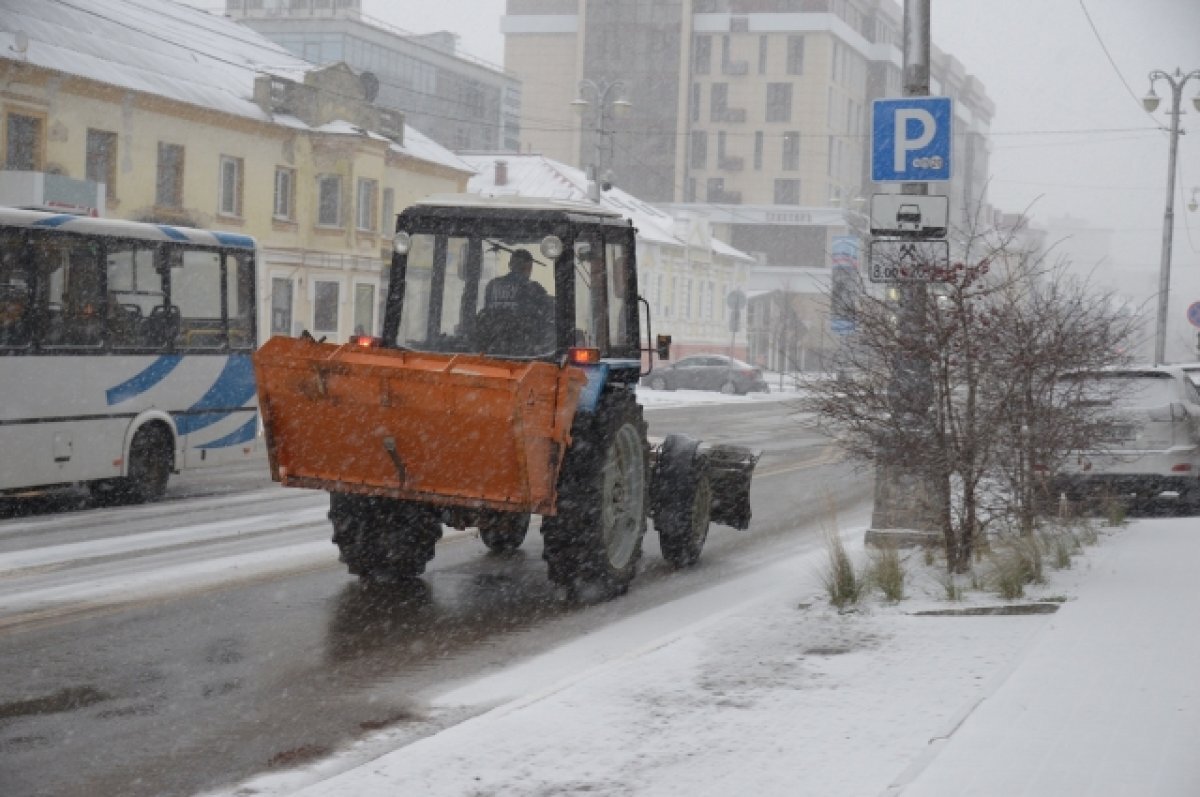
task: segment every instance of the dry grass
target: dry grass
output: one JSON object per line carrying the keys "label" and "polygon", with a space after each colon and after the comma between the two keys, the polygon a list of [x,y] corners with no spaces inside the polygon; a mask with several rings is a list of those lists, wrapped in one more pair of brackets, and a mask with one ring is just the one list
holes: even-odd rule
{"label": "dry grass", "polygon": [[867,580],[857,569],[847,553],[835,527],[825,531],[825,546],[827,554],[827,560],[819,575],[823,586],[829,598],[831,604],[839,609],[858,604],[867,592]]}
{"label": "dry grass", "polygon": [[870,578],[872,582],[880,591],[886,599],[892,602],[898,602],[904,599],[905,591],[906,573],[897,548],[893,545],[887,545],[880,548],[871,555]]}

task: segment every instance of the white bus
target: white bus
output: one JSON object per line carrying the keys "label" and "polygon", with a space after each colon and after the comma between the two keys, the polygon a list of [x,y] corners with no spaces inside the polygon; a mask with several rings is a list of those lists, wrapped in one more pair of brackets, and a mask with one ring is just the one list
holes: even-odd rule
{"label": "white bus", "polygon": [[255,239],[244,235],[0,207],[0,495],[63,485],[86,484],[96,498],[109,501],[146,501],[163,495],[170,473],[251,458],[259,446],[257,402],[251,360],[256,341],[255,302]]}

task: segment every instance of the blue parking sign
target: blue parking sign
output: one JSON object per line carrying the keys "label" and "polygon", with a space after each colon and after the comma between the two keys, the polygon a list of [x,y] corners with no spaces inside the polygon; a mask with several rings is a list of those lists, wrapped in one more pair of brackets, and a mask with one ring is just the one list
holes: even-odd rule
{"label": "blue parking sign", "polygon": [[953,116],[951,99],[947,97],[906,97],[908,98],[875,100],[873,104],[872,133],[872,180],[876,182],[924,182],[947,181],[951,178],[952,123]]}

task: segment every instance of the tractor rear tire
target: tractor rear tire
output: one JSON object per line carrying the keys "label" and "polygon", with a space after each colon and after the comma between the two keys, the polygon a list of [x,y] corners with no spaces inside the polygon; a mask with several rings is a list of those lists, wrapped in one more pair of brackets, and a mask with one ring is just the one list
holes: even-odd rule
{"label": "tractor rear tire", "polygon": [[572,442],[562,467],[557,489],[557,514],[543,518],[544,558],[547,562],[549,578],[575,598],[604,599],[624,593],[634,576],[642,551],[649,497],[647,428],[640,405],[629,397],[603,402],[595,414],[579,414],[572,429]]}
{"label": "tractor rear tire", "polygon": [[697,451],[700,442],[687,438],[668,439],[668,444],[675,442],[680,447],[672,449],[663,448],[655,483],[656,503],[654,518],[663,557],[676,568],[690,567],[699,560],[710,527],[713,492],[706,460]]}
{"label": "tractor rear tire", "polygon": [[428,507],[416,503],[388,498],[331,493],[329,517],[334,527],[333,542],[339,547],[341,561],[346,564],[350,573],[359,576],[364,582],[391,583],[420,576],[434,556],[436,543],[443,533],[437,514]]}
{"label": "tractor rear tire", "polygon": [[484,516],[479,521],[480,538],[488,549],[494,553],[507,553],[518,549],[524,541],[530,524],[530,515],[520,513],[497,513]]}

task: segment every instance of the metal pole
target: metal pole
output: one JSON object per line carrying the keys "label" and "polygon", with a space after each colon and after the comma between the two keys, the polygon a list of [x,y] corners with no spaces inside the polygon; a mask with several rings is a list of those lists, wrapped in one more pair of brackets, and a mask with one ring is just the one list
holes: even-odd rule
{"label": "metal pole", "polygon": [[1160,266],[1154,361],[1155,366],[1165,362],[1165,348],[1173,236],[1174,201],[1178,143],[1180,131],[1181,101],[1184,86],[1191,77],[1200,77],[1200,71],[1195,71],[1185,76],[1178,68],[1174,77],[1162,71],[1151,72],[1151,86],[1159,78],[1165,79],[1171,89],[1171,104],[1169,112],[1171,116],[1167,181]]}

